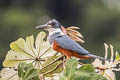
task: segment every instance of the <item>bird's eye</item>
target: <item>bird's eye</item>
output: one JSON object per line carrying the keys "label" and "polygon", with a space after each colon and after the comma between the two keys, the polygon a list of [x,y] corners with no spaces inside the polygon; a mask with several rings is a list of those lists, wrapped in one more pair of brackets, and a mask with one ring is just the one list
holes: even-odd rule
{"label": "bird's eye", "polygon": [[51,25],[55,25],[57,23],[53,22],[52,21]]}

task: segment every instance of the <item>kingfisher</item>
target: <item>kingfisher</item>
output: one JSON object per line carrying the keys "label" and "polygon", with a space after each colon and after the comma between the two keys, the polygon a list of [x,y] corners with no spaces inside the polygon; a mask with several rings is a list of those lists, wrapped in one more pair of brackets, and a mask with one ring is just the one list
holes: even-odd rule
{"label": "kingfisher", "polygon": [[43,29],[49,32],[48,37],[49,42],[51,46],[51,48],[55,49],[54,50],[63,54],[68,58],[66,59],[71,59],[69,58],[74,57],[82,59],[97,58],[101,60],[106,60],[105,58],[98,56],[95,55],[91,53],[87,50],[84,48],[74,40],[72,39],[67,35],[65,30],[59,22],[60,21],[55,20],[57,19],[53,19],[49,21],[45,24],[41,25],[40,25],[34,28],[41,29]]}

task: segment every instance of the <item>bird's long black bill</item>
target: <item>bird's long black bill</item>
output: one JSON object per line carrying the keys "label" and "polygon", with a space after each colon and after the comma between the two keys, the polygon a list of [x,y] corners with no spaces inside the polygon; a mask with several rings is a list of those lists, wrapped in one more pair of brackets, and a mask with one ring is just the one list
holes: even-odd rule
{"label": "bird's long black bill", "polygon": [[45,24],[44,25],[40,25],[35,27],[37,29],[43,29],[49,25]]}

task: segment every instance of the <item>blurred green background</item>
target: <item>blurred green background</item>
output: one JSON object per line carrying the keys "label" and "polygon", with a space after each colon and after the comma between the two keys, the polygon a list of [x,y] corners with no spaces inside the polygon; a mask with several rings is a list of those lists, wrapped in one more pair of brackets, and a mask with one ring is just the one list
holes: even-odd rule
{"label": "blurred green background", "polygon": [[4,59],[7,52],[10,48],[9,49],[9,44],[14,41],[21,37],[24,38],[33,34],[35,37],[39,31],[40,30],[36,30],[34,27],[40,24],[42,24],[53,18],[57,19],[62,25],[66,26],[70,26],[72,25],[80,27],[80,31],[83,35],[84,36],[85,44],[82,44],[82,47],[83,46],[92,53],[94,53],[101,56],[104,56],[104,42],[111,44],[114,46],[114,50],[120,51],[120,36],[119,38],[120,30],[120,1],[118,0],[0,0],[0,70],[2,67],[2,62]]}

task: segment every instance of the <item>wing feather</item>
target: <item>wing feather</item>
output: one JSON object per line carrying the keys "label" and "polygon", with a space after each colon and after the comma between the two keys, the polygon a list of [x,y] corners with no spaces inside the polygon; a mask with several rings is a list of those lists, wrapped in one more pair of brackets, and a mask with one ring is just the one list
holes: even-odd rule
{"label": "wing feather", "polygon": [[67,36],[65,35],[63,36],[62,36],[55,38],[55,40],[59,45],[61,47],[65,49],[71,50],[76,52],[80,54],[81,55],[88,55],[89,53],[87,50],[82,47],[76,42]]}

